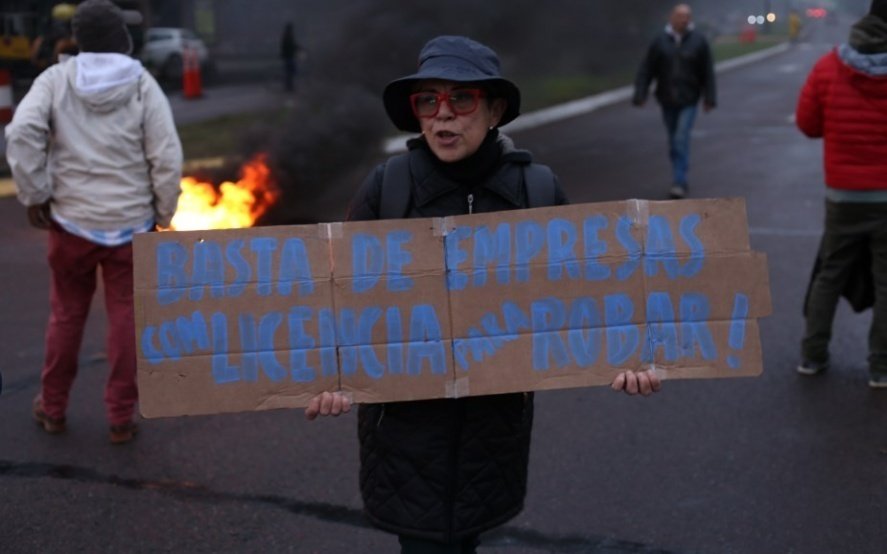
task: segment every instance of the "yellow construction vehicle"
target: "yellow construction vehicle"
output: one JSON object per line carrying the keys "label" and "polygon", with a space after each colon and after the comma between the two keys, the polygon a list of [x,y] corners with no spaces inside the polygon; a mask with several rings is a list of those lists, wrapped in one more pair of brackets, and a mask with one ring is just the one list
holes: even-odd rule
{"label": "yellow construction vehicle", "polygon": [[22,67],[26,67],[30,64],[32,44],[37,35],[37,14],[28,12],[0,12],[0,66],[13,70]]}

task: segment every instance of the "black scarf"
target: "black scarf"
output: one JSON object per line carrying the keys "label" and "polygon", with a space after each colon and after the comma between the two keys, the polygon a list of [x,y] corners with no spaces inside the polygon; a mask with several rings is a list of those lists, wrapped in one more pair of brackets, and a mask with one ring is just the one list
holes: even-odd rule
{"label": "black scarf", "polygon": [[869,14],[853,25],[850,32],[849,45],[858,52],[864,54],[874,54],[887,53],[887,22],[877,16]]}
{"label": "black scarf", "polygon": [[487,180],[498,168],[501,156],[501,151],[498,141],[499,134],[498,129],[492,129],[487,134],[482,143],[476,152],[464,159],[449,163],[441,161],[435,156],[426,142],[422,140],[422,145],[431,155],[435,170],[441,173],[447,179],[457,183],[468,190],[472,190]]}

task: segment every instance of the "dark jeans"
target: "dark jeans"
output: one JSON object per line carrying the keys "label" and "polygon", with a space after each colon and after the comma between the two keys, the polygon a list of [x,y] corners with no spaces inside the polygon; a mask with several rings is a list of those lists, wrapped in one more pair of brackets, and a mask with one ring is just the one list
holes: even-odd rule
{"label": "dark jeans", "polygon": [[399,535],[399,539],[401,546],[401,554],[475,554],[479,541],[477,537],[472,537],[465,539],[459,543],[447,544]]}
{"label": "dark jeans", "polygon": [[687,176],[689,166],[690,136],[697,112],[697,105],[681,107],[662,107],[662,114],[668,135],[669,147],[669,156],[671,161],[673,174],[672,184],[686,188],[688,183]]}
{"label": "dark jeans", "polygon": [[874,314],[869,335],[869,365],[872,372],[887,373],[887,203],[839,203],[826,201],[826,213],[825,230],[820,253],[820,270],[813,283],[810,293],[805,333],[802,343],[802,358],[818,364],[829,360],[829,344],[836,307],[842,291],[849,278],[855,253],[861,245],[867,245],[871,252],[875,294]]}

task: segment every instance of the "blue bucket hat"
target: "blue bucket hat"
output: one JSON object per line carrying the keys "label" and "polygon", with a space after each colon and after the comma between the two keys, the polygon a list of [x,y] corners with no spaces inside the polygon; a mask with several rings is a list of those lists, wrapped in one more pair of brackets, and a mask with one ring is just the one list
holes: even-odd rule
{"label": "blue bucket hat", "polygon": [[497,55],[492,49],[469,38],[458,36],[439,36],[427,42],[420,52],[417,73],[390,82],[385,88],[383,94],[383,101],[388,116],[398,129],[409,132],[420,132],[420,126],[410,106],[409,97],[418,81],[429,79],[438,79],[456,82],[477,83],[489,88],[493,97],[506,99],[507,106],[499,125],[503,125],[515,119],[520,114],[520,91],[514,83],[500,76],[500,63]]}

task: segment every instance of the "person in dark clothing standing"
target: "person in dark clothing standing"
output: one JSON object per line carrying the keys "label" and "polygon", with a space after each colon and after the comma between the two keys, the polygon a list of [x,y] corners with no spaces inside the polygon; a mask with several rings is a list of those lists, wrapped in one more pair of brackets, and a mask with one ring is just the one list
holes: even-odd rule
{"label": "person in dark clothing standing", "polygon": [[297,56],[299,52],[299,47],[295,39],[293,24],[289,21],[285,26],[280,45],[280,56],[283,62],[284,78],[284,87],[286,91],[290,92],[294,90],[294,85],[297,69]]}
{"label": "person in dark clothing standing", "polygon": [[800,130],[810,138],[824,138],[825,192],[825,229],[818,255],[819,269],[810,286],[806,314],[806,326],[801,349],[802,360],[796,370],[802,375],[818,375],[829,368],[829,345],[834,316],[841,293],[857,271],[859,258],[870,257],[875,296],[874,311],[869,338],[869,386],[875,389],[887,389],[887,132],[887,0],[873,0],[869,13],[852,27],[848,43],[838,46],[819,60],[809,75],[800,95],[796,112],[796,121]]}
{"label": "person in dark clothing standing", "polygon": [[[398,535],[403,553],[475,553],[480,534],[513,518],[522,510],[525,496],[533,412],[533,393],[515,393],[488,396],[362,405],[357,418],[361,460],[360,483],[366,514],[374,525]],[[358,220],[447,216],[533,207],[526,171],[536,166],[529,152],[517,149],[497,128],[519,116],[520,92],[516,85],[500,76],[498,56],[489,48],[465,37],[442,36],[430,40],[420,52],[418,73],[388,83],[382,98],[389,117],[400,130],[422,134],[408,142],[409,151],[388,161],[404,163],[394,187],[384,163],[370,173],[352,203],[349,219]],[[661,387],[655,372],[620,373],[612,384],[613,389],[647,396]],[[338,415],[351,409],[347,395],[326,392],[314,398],[304,413],[309,420],[321,415]],[[567,200],[550,171],[553,192],[547,205],[565,204]],[[401,213],[391,213],[384,198],[393,193],[404,197]]]}
{"label": "person in dark clothing standing", "polygon": [[651,82],[656,81],[655,96],[661,107],[663,119],[668,133],[669,151],[673,174],[670,194],[671,198],[684,198],[688,193],[688,180],[690,136],[697,112],[697,107],[701,97],[704,110],[708,112],[716,107],[716,86],[712,54],[708,43],[704,36],[693,29],[691,8],[684,3],[673,7],[668,25],[653,41],[637,73],[633,104],[640,107],[645,104]]}

